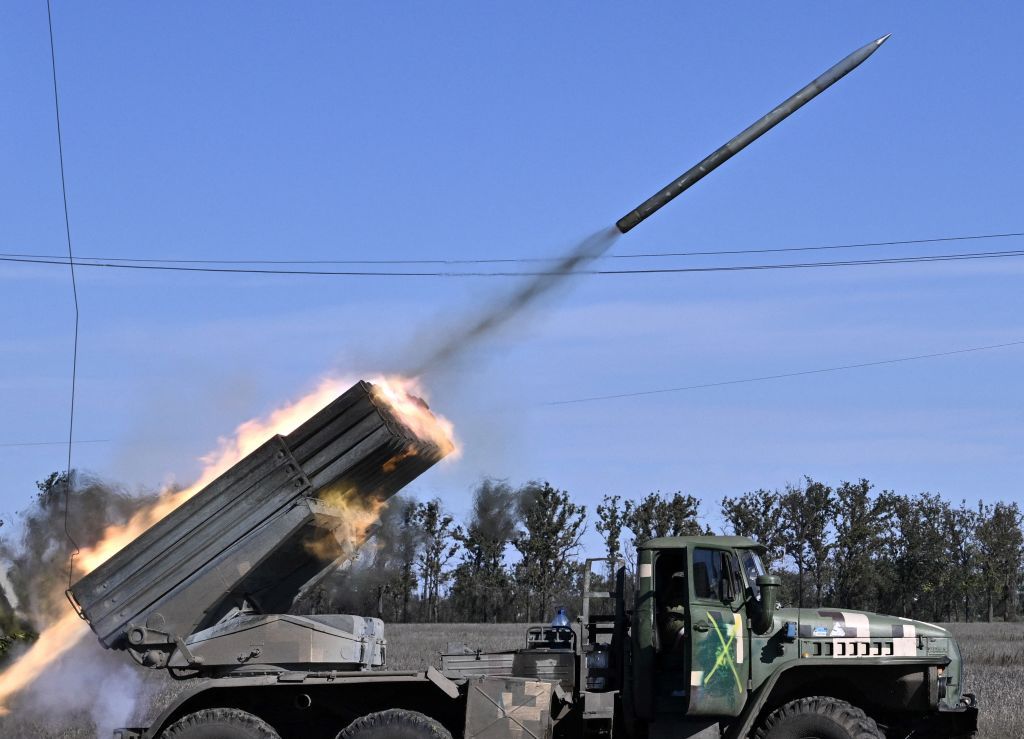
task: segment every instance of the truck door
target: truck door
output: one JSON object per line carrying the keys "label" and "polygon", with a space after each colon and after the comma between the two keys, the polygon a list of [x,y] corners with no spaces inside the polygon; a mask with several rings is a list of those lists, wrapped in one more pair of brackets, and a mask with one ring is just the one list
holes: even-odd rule
{"label": "truck door", "polygon": [[731,550],[699,546],[692,551],[690,586],[690,695],[688,714],[737,716],[746,700],[748,642],[746,624],[742,610],[743,592],[738,561]]}

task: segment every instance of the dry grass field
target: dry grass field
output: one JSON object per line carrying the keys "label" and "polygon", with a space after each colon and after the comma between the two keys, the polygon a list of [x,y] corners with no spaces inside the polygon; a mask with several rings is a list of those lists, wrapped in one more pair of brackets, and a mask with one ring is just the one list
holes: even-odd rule
{"label": "dry grass field", "polygon": [[[1019,739],[1024,733],[1024,624],[953,624],[949,626],[960,643],[966,662],[966,690],[976,693],[981,707],[981,731],[978,739]],[[438,662],[438,655],[452,641],[487,650],[514,649],[525,643],[525,625],[451,624],[389,625],[386,630],[389,640],[389,667],[396,670],[421,669]],[[97,731],[87,712],[61,716],[28,715],[17,711],[0,719],[0,737],[7,739],[94,739]],[[138,718],[141,724],[169,701],[181,688],[180,684],[166,679],[161,674],[146,672],[148,704]]]}
{"label": "dry grass field", "polygon": [[980,709],[980,737],[987,739],[1017,739],[1024,736],[1024,623],[945,624],[951,629],[961,648],[965,662],[965,690],[976,694]]}

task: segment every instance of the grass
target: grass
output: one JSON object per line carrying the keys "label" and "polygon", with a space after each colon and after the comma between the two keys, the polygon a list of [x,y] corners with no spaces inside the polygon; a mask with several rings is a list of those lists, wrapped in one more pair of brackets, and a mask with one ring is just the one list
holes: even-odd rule
{"label": "grass", "polygon": [[[948,625],[960,644],[966,664],[965,689],[977,695],[981,710],[979,739],[1005,739],[1009,737],[1024,737],[1024,692],[1020,687],[1024,681],[1024,624],[956,624]],[[518,648],[525,644],[525,626],[520,624],[411,624],[387,626],[385,632],[389,641],[388,668],[396,670],[419,670],[438,663],[438,655],[447,648],[449,642],[463,643],[471,647],[494,651]],[[94,739],[96,735],[94,725],[86,712],[60,716],[47,716],[27,714],[17,711],[0,719],[0,736],[22,739]],[[169,702],[183,686],[168,679],[159,672],[146,671],[147,690],[151,700],[137,723],[142,724]]]}
{"label": "grass", "polygon": [[440,653],[446,650],[449,643],[461,643],[473,649],[479,648],[488,651],[501,651],[525,647],[525,633],[528,626],[521,624],[400,624],[385,626],[385,634],[388,639],[388,669],[401,670],[425,669],[429,666],[438,666]]}
{"label": "grass", "polygon": [[1013,737],[1024,737],[1024,690],[1020,689],[1024,681],[1024,623],[973,623],[969,624],[947,624],[955,636],[963,654],[965,665],[965,691],[975,693],[979,702],[979,736],[988,739],[1001,739]]}

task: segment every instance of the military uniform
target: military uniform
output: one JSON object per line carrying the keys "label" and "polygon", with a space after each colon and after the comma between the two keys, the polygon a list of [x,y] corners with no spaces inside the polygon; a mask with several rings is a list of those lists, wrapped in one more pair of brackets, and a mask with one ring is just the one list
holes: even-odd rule
{"label": "military uniform", "polygon": [[663,604],[658,613],[658,624],[661,650],[668,652],[682,652],[685,642],[685,629],[687,593],[685,573],[677,572],[672,577],[669,585],[662,599]]}

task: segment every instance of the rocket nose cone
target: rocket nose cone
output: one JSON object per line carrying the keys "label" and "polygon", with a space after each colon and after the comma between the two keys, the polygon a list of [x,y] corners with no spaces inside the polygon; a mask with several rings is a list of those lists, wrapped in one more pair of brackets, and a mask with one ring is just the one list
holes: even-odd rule
{"label": "rocket nose cone", "polygon": [[887,39],[893,34],[889,33],[881,37],[874,42],[877,48],[878,45],[879,46],[887,40]]}

